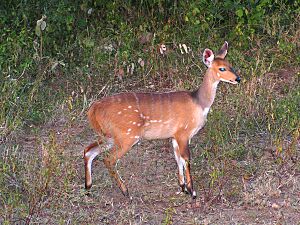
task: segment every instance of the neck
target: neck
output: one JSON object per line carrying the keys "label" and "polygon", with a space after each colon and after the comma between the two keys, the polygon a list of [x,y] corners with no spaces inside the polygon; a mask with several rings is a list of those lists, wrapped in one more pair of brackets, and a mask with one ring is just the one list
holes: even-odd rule
{"label": "neck", "polygon": [[199,103],[203,110],[206,108],[209,109],[213,103],[213,102],[215,98],[217,86],[219,82],[213,79],[212,72],[210,69],[208,69],[205,75],[202,83],[200,87],[196,92],[196,97]]}

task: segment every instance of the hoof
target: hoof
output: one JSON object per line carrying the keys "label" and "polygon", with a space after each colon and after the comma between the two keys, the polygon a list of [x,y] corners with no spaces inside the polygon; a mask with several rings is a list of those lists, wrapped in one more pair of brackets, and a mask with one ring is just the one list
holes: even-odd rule
{"label": "hoof", "polygon": [[196,191],[194,191],[192,187],[188,188],[190,187],[187,187],[187,192],[191,195],[192,199],[195,199],[197,196]]}
{"label": "hoof", "polygon": [[181,191],[182,193],[189,194],[188,190],[185,184],[181,184],[183,185],[180,185]]}
{"label": "hoof", "polygon": [[85,196],[89,196],[87,197],[91,196],[90,186],[88,189],[86,186],[84,192]]}
{"label": "hoof", "polygon": [[130,198],[130,196],[128,191],[127,188],[124,192],[122,189],[122,192],[125,197]]}
{"label": "hoof", "polygon": [[194,191],[191,193],[192,199],[196,199],[197,196],[195,191]]}
{"label": "hoof", "polygon": [[91,189],[92,185],[93,184],[89,184],[85,183],[85,189],[87,190]]}
{"label": "hoof", "polygon": [[130,204],[131,204],[133,199],[129,194],[128,190],[124,191],[122,191],[123,195],[128,199]]}

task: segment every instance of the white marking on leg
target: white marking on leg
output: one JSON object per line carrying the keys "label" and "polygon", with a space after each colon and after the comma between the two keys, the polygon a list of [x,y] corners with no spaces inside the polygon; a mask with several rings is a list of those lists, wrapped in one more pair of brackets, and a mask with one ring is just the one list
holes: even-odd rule
{"label": "white marking on leg", "polygon": [[[176,140],[174,139],[172,139],[172,143],[174,150],[174,151],[178,148],[178,144]],[[178,156],[176,155],[175,155],[176,157]]]}
{"label": "white marking on leg", "polygon": [[195,197],[197,196],[195,191],[193,191],[192,196]]}
{"label": "white marking on leg", "polygon": [[118,169],[117,171],[117,167],[119,160],[120,159],[118,159],[115,165],[115,171],[116,171],[118,176],[122,182],[123,184],[124,182],[124,181],[120,175]]}
{"label": "white marking on leg", "polygon": [[92,162],[95,157],[100,153],[100,151],[99,147],[95,147],[91,149],[84,155],[88,158],[87,165],[88,173],[90,180],[91,181],[87,184],[90,185],[92,184],[92,178],[91,174],[92,170]]}
{"label": "white marking on leg", "polygon": [[172,144],[174,149],[175,159],[176,159],[179,171],[179,175],[182,177],[182,182],[181,180],[182,184],[181,185],[185,183],[184,172],[185,164],[185,160],[181,157],[176,154],[176,152],[179,147],[177,141],[174,139],[172,139]]}
{"label": "white marking on leg", "polygon": [[86,157],[90,158],[91,157],[95,158],[100,152],[100,150],[98,146],[97,146],[93,148],[92,148],[87,152],[85,154]]}
{"label": "white marking on leg", "polygon": [[184,171],[186,163],[186,161],[181,157],[179,157],[179,164],[178,162],[179,169],[179,173],[183,178],[183,183],[185,183],[184,176]]}

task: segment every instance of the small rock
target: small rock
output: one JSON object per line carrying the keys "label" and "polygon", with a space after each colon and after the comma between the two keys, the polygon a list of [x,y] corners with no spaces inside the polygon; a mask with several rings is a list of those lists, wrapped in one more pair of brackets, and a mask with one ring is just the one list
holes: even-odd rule
{"label": "small rock", "polygon": [[279,209],[280,207],[277,203],[273,203],[271,207],[274,209]]}

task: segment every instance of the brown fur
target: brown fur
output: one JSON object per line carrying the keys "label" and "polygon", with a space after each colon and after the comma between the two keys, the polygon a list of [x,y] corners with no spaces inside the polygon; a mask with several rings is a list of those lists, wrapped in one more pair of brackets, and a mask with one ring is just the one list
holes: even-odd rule
{"label": "brown fur", "polygon": [[[193,187],[192,177],[190,171],[190,152],[188,146],[190,140],[204,125],[206,121],[206,116],[214,100],[217,86],[220,80],[226,81],[232,83],[236,83],[237,75],[231,70],[231,66],[224,58],[227,52],[228,43],[225,43],[219,52],[216,59],[213,61],[213,52],[208,49],[204,53],[204,61],[209,67],[204,77],[203,82],[198,90],[194,92],[189,92],[185,91],[164,93],[123,93],[101,99],[100,101],[94,102],[87,113],[90,124],[97,134],[105,137],[113,143],[109,153],[104,159],[105,164],[111,174],[124,194],[128,196],[128,190],[117,174],[114,167],[117,160],[121,158],[129,151],[131,147],[141,139],[160,139],[173,138],[174,151],[179,169],[178,177],[181,188],[188,191],[194,197],[196,197]],[[91,164],[93,159],[100,151],[96,149],[100,146],[95,142],[86,148],[85,153],[86,187],[90,188],[92,182],[91,177]],[[184,183],[183,168],[185,171],[186,182]],[[220,68],[225,68],[225,71],[220,71]]]}

